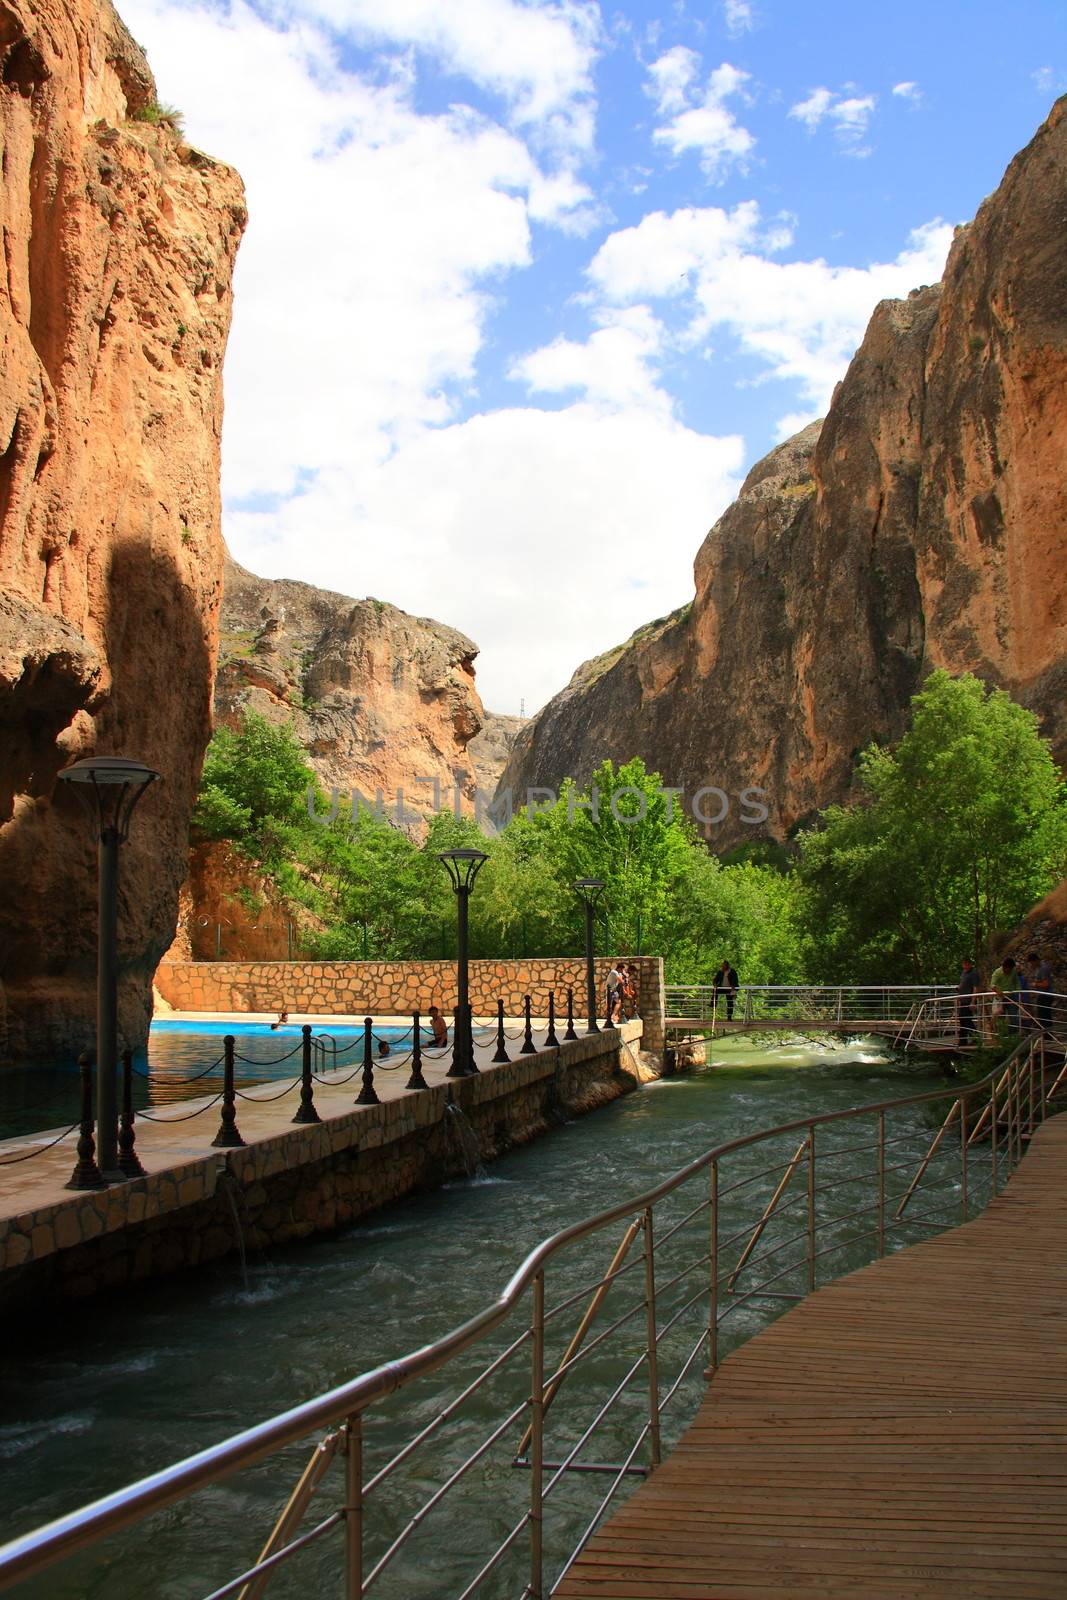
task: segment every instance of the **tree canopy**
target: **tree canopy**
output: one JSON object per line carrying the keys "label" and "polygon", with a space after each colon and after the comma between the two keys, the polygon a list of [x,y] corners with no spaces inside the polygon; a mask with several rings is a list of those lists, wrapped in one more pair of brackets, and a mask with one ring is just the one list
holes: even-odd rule
{"label": "tree canopy", "polygon": [[793,846],[748,846],[717,859],[638,758],[617,766],[605,760],[582,789],[568,782],[555,802],[517,814],[492,838],[447,811],[431,817],[421,843],[366,808],[327,804],[293,731],[248,713],[240,730],[218,730],[209,748],[193,827],[199,838],[228,838],[272,875],[280,896],[312,910],[322,931],[304,936],[307,953],[341,958],[445,956],[454,952],[455,900],[436,854],[450,846],[475,844],[488,855],[471,902],[471,954],[510,957],[579,953],[585,918],[573,882],[589,875],[606,883],[597,926],[597,949],[609,954],[662,953],[672,982],[706,982],[726,956],[746,983],[829,980],[928,981],[951,974],[962,954],[980,956],[991,933],[1016,923],[1067,867],[1067,806],[1063,782],[1032,714],[977,679],[934,672],[913,700],[911,727],[894,749],[871,746],[858,759],[856,803],[829,807]]}

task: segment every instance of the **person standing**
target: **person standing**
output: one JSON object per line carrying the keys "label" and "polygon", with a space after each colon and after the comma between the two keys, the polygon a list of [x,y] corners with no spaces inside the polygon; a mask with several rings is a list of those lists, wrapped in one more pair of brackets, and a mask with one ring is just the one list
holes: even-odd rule
{"label": "person standing", "polygon": [[1028,987],[1033,996],[1033,1009],[1036,1025],[1041,1032],[1046,1033],[1050,1032],[1052,1001],[1052,965],[1047,959],[1039,957],[1036,952],[1031,952],[1027,958],[1027,973]]}
{"label": "person standing", "polygon": [[725,996],[727,1021],[733,1019],[735,1002],[739,986],[738,975],[727,958],[716,973],[713,982],[714,997],[717,1011],[717,1003],[721,993]]}
{"label": "person standing", "polygon": [[1019,1024],[1019,1010],[1018,999],[1020,987],[1018,971],[1013,957],[1007,956],[991,977],[991,987],[998,997],[994,1007],[994,1013],[999,1018],[999,1032],[1004,1033],[1017,1032]]}
{"label": "person standing", "polygon": [[626,992],[627,1014],[630,1019],[639,1015],[638,1003],[640,975],[636,964],[631,962],[626,965]]}
{"label": "person standing", "polygon": [[620,1021],[623,993],[624,977],[621,960],[616,959],[608,973],[607,984],[606,1026],[614,1026],[616,1007],[620,1012]]}
{"label": "person standing", "polygon": [[979,976],[972,960],[964,958],[961,963],[961,974],[957,989],[957,1013],[958,1045],[963,1046],[971,1044],[974,1040],[977,1032],[974,1017],[974,996],[978,987]]}

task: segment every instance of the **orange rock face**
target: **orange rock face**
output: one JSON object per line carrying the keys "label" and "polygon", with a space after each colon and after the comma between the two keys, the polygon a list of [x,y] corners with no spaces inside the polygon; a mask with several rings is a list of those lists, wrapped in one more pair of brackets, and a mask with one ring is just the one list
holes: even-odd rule
{"label": "orange rock face", "polygon": [[247,708],[275,723],[290,723],[323,785],[346,796],[355,789],[373,805],[379,789],[386,815],[395,816],[398,791],[408,814],[424,816],[436,808],[454,809],[457,786],[463,812],[471,811],[476,780],[491,792],[503,763],[510,719],[493,718],[492,738],[475,743],[487,720],[475,683],[476,644],[456,630],[375,599],[356,600],[299,582],[260,579],[228,559],[225,570],[220,658],[216,690],[216,714],[220,723],[236,725]]}
{"label": "orange rock face", "polygon": [[222,362],[230,318],[232,265],[245,220],[242,186],[235,173],[189,147],[158,115],[148,64],[106,0],[0,0],[0,118],[5,266],[0,278],[0,725],[0,1054],[13,1059],[80,1048],[92,1038],[95,1009],[95,840],[72,798],[56,793],[56,770],[85,754],[128,754],[157,768],[165,781],[143,802],[122,855],[120,903],[121,1029],[132,1043],[146,1027],[152,973],[173,932],[188,820],[209,729],[222,553],[218,483]]}
{"label": "orange rock face", "polygon": [[[822,425],[815,423],[753,467],[739,497],[710,532],[696,558],[693,605],[641,631],[625,646],[579,669],[568,688],[520,733],[502,781],[520,794],[530,784],[557,786],[566,775],[583,781],[606,755],[620,762],[635,754],[690,795],[713,784],[729,797],[730,813],[707,833],[716,847],[769,832],[781,837],[801,819],[848,791],[855,755],[869,740],[896,738],[906,726],[910,696],[933,667],[975,672],[1036,710],[1061,762],[1067,754],[1067,103],[1063,99],[953,246],[942,284],[879,306]],[[738,796],[748,785],[765,789],[771,814],[764,830],[743,824]]]}

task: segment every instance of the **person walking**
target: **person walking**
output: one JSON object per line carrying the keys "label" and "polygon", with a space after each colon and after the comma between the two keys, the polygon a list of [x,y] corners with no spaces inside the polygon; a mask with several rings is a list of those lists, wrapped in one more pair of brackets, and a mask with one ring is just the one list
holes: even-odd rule
{"label": "person walking", "polygon": [[739,986],[738,975],[727,958],[716,973],[713,982],[713,993],[716,1011],[720,994],[725,995],[726,1017],[728,1021],[733,1019],[735,1002]]}
{"label": "person walking", "polygon": [[991,977],[991,987],[998,997],[994,1005],[994,1014],[998,1019],[998,1031],[1003,1034],[1019,1031],[1019,1007],[1018,1000],[1020,988],[1019,976],[1014,958],[1007,956]]}
{"label": "person walking", "polygon": [[974,1016],[974,996],[978,987],[979,975],[971,958],[964,958],[961,963],[961,974],[957,989],[957,1042],[959,1046],[967,1046],[974,1042],[977,1033]]}

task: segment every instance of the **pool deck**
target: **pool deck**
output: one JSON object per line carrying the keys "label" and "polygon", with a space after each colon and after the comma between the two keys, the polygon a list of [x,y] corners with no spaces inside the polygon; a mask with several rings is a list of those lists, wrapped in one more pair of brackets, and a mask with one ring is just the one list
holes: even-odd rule
{"label": "pool deck", "polygon": [[[77,1128],[47,1148],[62,1128],[0,1141],[0,1273],[197,1203],[215,1193],[220,1173],[237,1171],[258,1182],[282,1171],[356,1149],[377,1148],[438,1124],[451,1096],[464,1105],[516,1092],[551,1073],[621,1046],[636,1077],[642,1025],[637,1020],[597,1035],[583,1034],[560,1049],[544,1045],[547,1023],[533,1027],[536,1053],[521,1055],[515,1022],[508,1024],[510,1064],[492,1064],[495,1040],[475,1044],[480,1077],[450,1080],[451,1045],[436,1054],[423,1047],[422,1067],[428,1090],[409,1090],[410,1046],[397,1049],[394,1059],[374,1059],[374,1087],[379,1104],[355,1105],[362,1083],[362,1052],[357,1039],[345,1065],[315,1074],[314,1098],[319,1124],[292,1124],[300,1102],[300,1039],[293,1039],[292,1078],[240,1088],[240,1071],[253,1078],[260,1063],[238,1064],[237,1124],[246,1148],[213,1148],[220,1121],[221,1084],[201,1098],[168,1102],[136,1115],[136,1150],[146,1176],[93,1191],[67,1189],[76,1158]],[[248,1023],[272,1018],[181,1013],[165,1020]],[[309,1020],[320,1034],[363,1018],[293,1016],[294,1026]],[[397,1017],[394,1023],[410,1027],[410,1018]],[[391,1018],[376,1017],[377,1025],[391,1025]]]}

